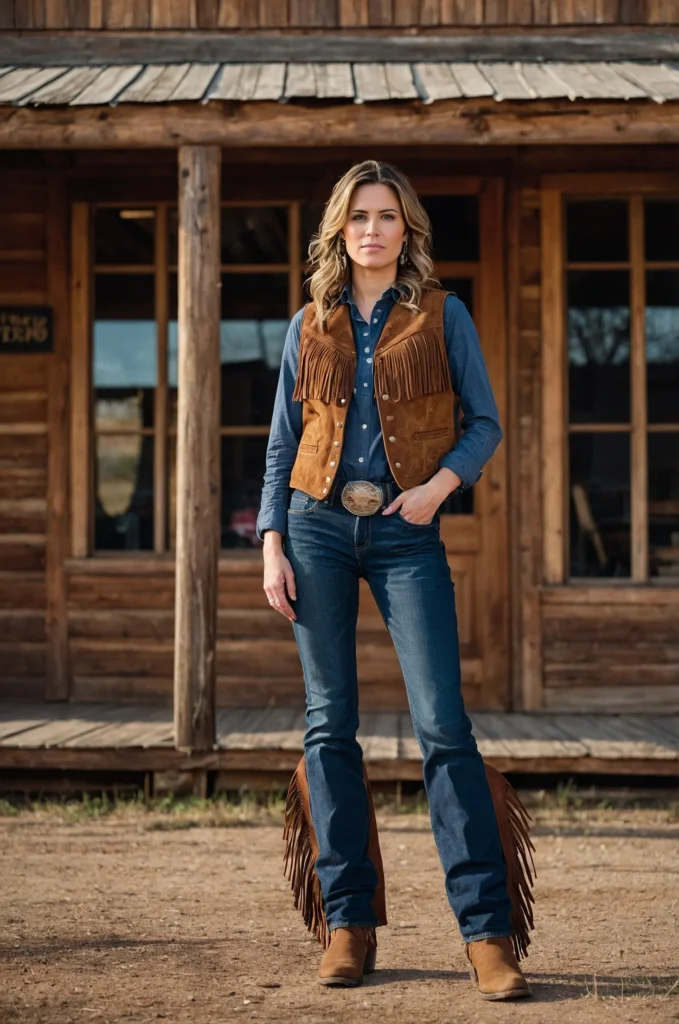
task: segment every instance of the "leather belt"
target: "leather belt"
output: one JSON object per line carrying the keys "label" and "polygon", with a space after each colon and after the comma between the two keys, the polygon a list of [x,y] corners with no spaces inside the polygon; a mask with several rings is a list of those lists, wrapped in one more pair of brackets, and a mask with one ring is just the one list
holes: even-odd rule
{"label": "leather belt", "polygon": [[364,516],[373,515],[390,504],[401,491],[396,482],[374,482],[366,480],[346,481],[335,481],[327,497],[323,501],[328,504],[342,503],[347,510],[358,516]]}

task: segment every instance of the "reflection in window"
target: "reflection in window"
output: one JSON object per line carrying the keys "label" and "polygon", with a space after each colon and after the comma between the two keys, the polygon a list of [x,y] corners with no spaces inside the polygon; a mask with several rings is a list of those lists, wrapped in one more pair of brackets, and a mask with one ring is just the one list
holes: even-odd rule
{"label": "reflection in window", "polygon": [[669,577],[679,577],[679,433],[667,434],[650,434],[648,440],[650,572],[652,576]]}
{"label": "reflection in window", "polygon": [[627,271],[571,271],[567,273],[568,313],[569,403],[571,423],[612,422],[628,422],[630,414],[630,335],[629,276]]}
{"label": "reflection in window", "polygon": [[567,260],[575,262],[621,262],[627,260],[629,251],[628,230],[628,203],[624,200],[592,200],[590,201],[568,201],[567,206]]}
{"label": "reflection in window", "polygon": [[475,261],[479,259],[479,205],[477,196],[433,196],[419,197],[428,214],[432,224],[433,256],[436,261]]}
{"label": "reflection in window", "polygon": [[[253,437],[224,436],[221,440],[221,548],[252,548],[261,546],[255,531],[257,514],[259,510],[268,436],[264,435]],[[174,549],[176,532],[176,505],[175,500],[176,478],[176,437],[172,436],[170,440],[169,459],[169,534],[170,546]]]}
{"label": "reflection in window", "polygon": [[679,423],[679,272],[666,270],[646,272],[646,333],[648,421],[652,423]]}
{"label": "reflection in window", "polygon": [[[220,326],[221,394],[221,426],[239,425],[270,425],[283,348],[288,328],[288,280],[285,274],[222,274],[222,306]],[[177,322],[174,318],[168,325],[168,381],[171,388],[177,388],[177,359],[178,345]],[[176,317],[176,275],[172,276],[171,288],[171,314]],[[172,423],[176,425],[176,389],[171,397]]]}
{"label": "reflection in window", "polygon": [[679,260],[679,199],[650,199],[645,201],[644,212],[645,240],[645,258],[650,261]]}
{"label": "reflection in window", "polygon": [[95,548],[99,550],[153,550],[153,438],[139,434],[111,435],[98,435],[96,442],[95,483]]}
{"label": "reflection in window", "polygon": [[628,434],[571,434],[570,441],[570,573],[571,577],[608,576],[626,577],[630,575],[630,444]]}

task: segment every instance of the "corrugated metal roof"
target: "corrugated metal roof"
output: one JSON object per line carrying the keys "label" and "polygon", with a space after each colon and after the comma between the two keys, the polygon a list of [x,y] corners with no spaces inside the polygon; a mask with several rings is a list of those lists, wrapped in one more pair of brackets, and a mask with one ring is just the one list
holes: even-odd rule
{"label": "corrugated metal roof", "polygon": [[352,100],[356,103],[384,101],[418,101],[429,103],[447,99],[492,99],[496,101],[575,100],[651,100],[657,103],[679,100],[679,69],[670,63],[619,61],[597,62],[469,62],[369,63],[206,63],[128,64],[97,66],[0,66],[0,104],[70,106],[140,103],[147,104],[224,101]]}

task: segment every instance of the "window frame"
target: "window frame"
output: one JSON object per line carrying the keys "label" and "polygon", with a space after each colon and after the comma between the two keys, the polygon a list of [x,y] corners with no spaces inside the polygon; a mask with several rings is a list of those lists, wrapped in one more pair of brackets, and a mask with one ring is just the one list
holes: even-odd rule
{"label": "window frame", "polygon": [[[170,500],[170,447],[176,431],[171,425],[170,392],[168,381],[168,335],[171,273],[176,270],[170,262],[169,239],[170,211],[178,206],[175,199],[148,200],[140,199],[75,200],[71,206],[71,324],[72,328],[71,371],[71,557],[78,559],[141,559],[159,556],[174,558],[174,545],[168,529],[171,518]],[[134,273],[142,268],[133,265],[95,264],[94,213],[99,208],[154,209],[155,213],[154,264],[143,264],[143,271],[153,277],[155,318],[157,333],[157,382],[154,392],[154,424],[144,432],[153,436],[154,451],[153,486],[153,549],[134,551],[95,548],[95,480],[94,463],[97,433],[94,421],[95,397],[92,370],[92,351],[95,273]],[[221,200],[221,208],[284,207],[288,210],[288,234],[289,260],[287,264],[222,264],[222,273],[288,273],[289,318],[293,317],[304,301],[303,282],[306,264],[301,251],[303,199],[279,198],[253,199],[246,197]],[[412,180],[419,195],[478,195],[480,200],[489,189],[494,203],[479,202],[480,245],[490,232],[502,183],[474,177],[415,175]],[[438,260],[434,271],[439,278],[462,277],[473,281],[475,319],[480,335],[493,337],[493,328],[500,331],[501,307],[489,294],[481,294],[483,252],[476,260]],[[269,426],[220,426],[220,436],[268,436]],[[455,515],[457,532],[463,527],[463,520],[475,520],[481,512],[480,502],[473,513]],[[503,374],[497,398],[499,406],[504,406]],[[230,550],[221,548],[221,558]],[[486,291],[491,288],[489,273]]]}
{"label": "window frame", "polygon": [[[644,258],[644,200],[649,197],[679,199],[679,174],[662,173],[598,173],[547,175],[541,177],[541,308],[542,357],[541,366],[542,426],[541,464],[543,545],[543,582],[548,585],[589,586],[679,586],[679,579],[649,576],[649,551],[648,438],[650,433],[679,433],[679,424],[648,424],[647,401],[645,314],[646,306],[646,270],[657,263]],[[630,417],[628,423],[613,425],[571,424],[569,420],[568,391],[566,275],[571,266],[566,255],[566,201],[585,199],[625,199],[629,204],[629,258],[618,265],[630,273]],[[569,480],[568,449],[570,435],[601,432],[623,432],[630,436],[630,577],[570,577]],[[595,268],[606,269],[609,263],[603,262]]]}

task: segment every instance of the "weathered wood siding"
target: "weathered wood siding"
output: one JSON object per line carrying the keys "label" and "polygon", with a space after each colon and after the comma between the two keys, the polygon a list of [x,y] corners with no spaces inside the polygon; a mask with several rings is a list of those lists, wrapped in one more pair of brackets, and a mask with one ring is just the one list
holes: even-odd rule
{"label": "weathered wood siding", "polygon": [[[172,695],[174,613],[174,563],[169,559],[111,560],[109,566],[98,561],[72,561],[67,568],[69,644],[73,699],[103,701],[141,701],[170,703]],[[279,614],[271,611],[262,587],[262,566],[259,558],[233,556],[220,561],[218,592],[217,663],[217,699],[219,706],[304,706],[304,690],[300,663],[291,625]],[[361,611],[358,627],[358,656],[361,706],[366,709],[399,710],[408,707],[395,650],[366,584],[361,581]],[[480,683],[478,668],[473,659],[464,660],[471,644],[462,627],[461,634],[466,699],[470,707],[479,707]],[[462,575],[456,575],[460,615],[463,620],[465,604],[474,598]]]}
{"label": "weathered wood siding", "polygon": [[679,24],[679,4],[674,0],[476,0],[98,0],[10,0],[0,6],[0,29],[88,29],[92,30],[197,29],[297,29],[301,28],[350,29],[361,28],[394,29],[418,26],[433,28],[466,26],[645,25]]}
{"label": "weathered wood siding", "polygon": [[[45,609],[46,599],[47,453],[48,355],[0,355],[0,697],[16,696],[25,699],[41,699],[44,695],[46,667]],[[38,305],[47,303],[46,215],[47,199],[46,179],[42,173],[25,172],[0,175],[0,305]]]}

